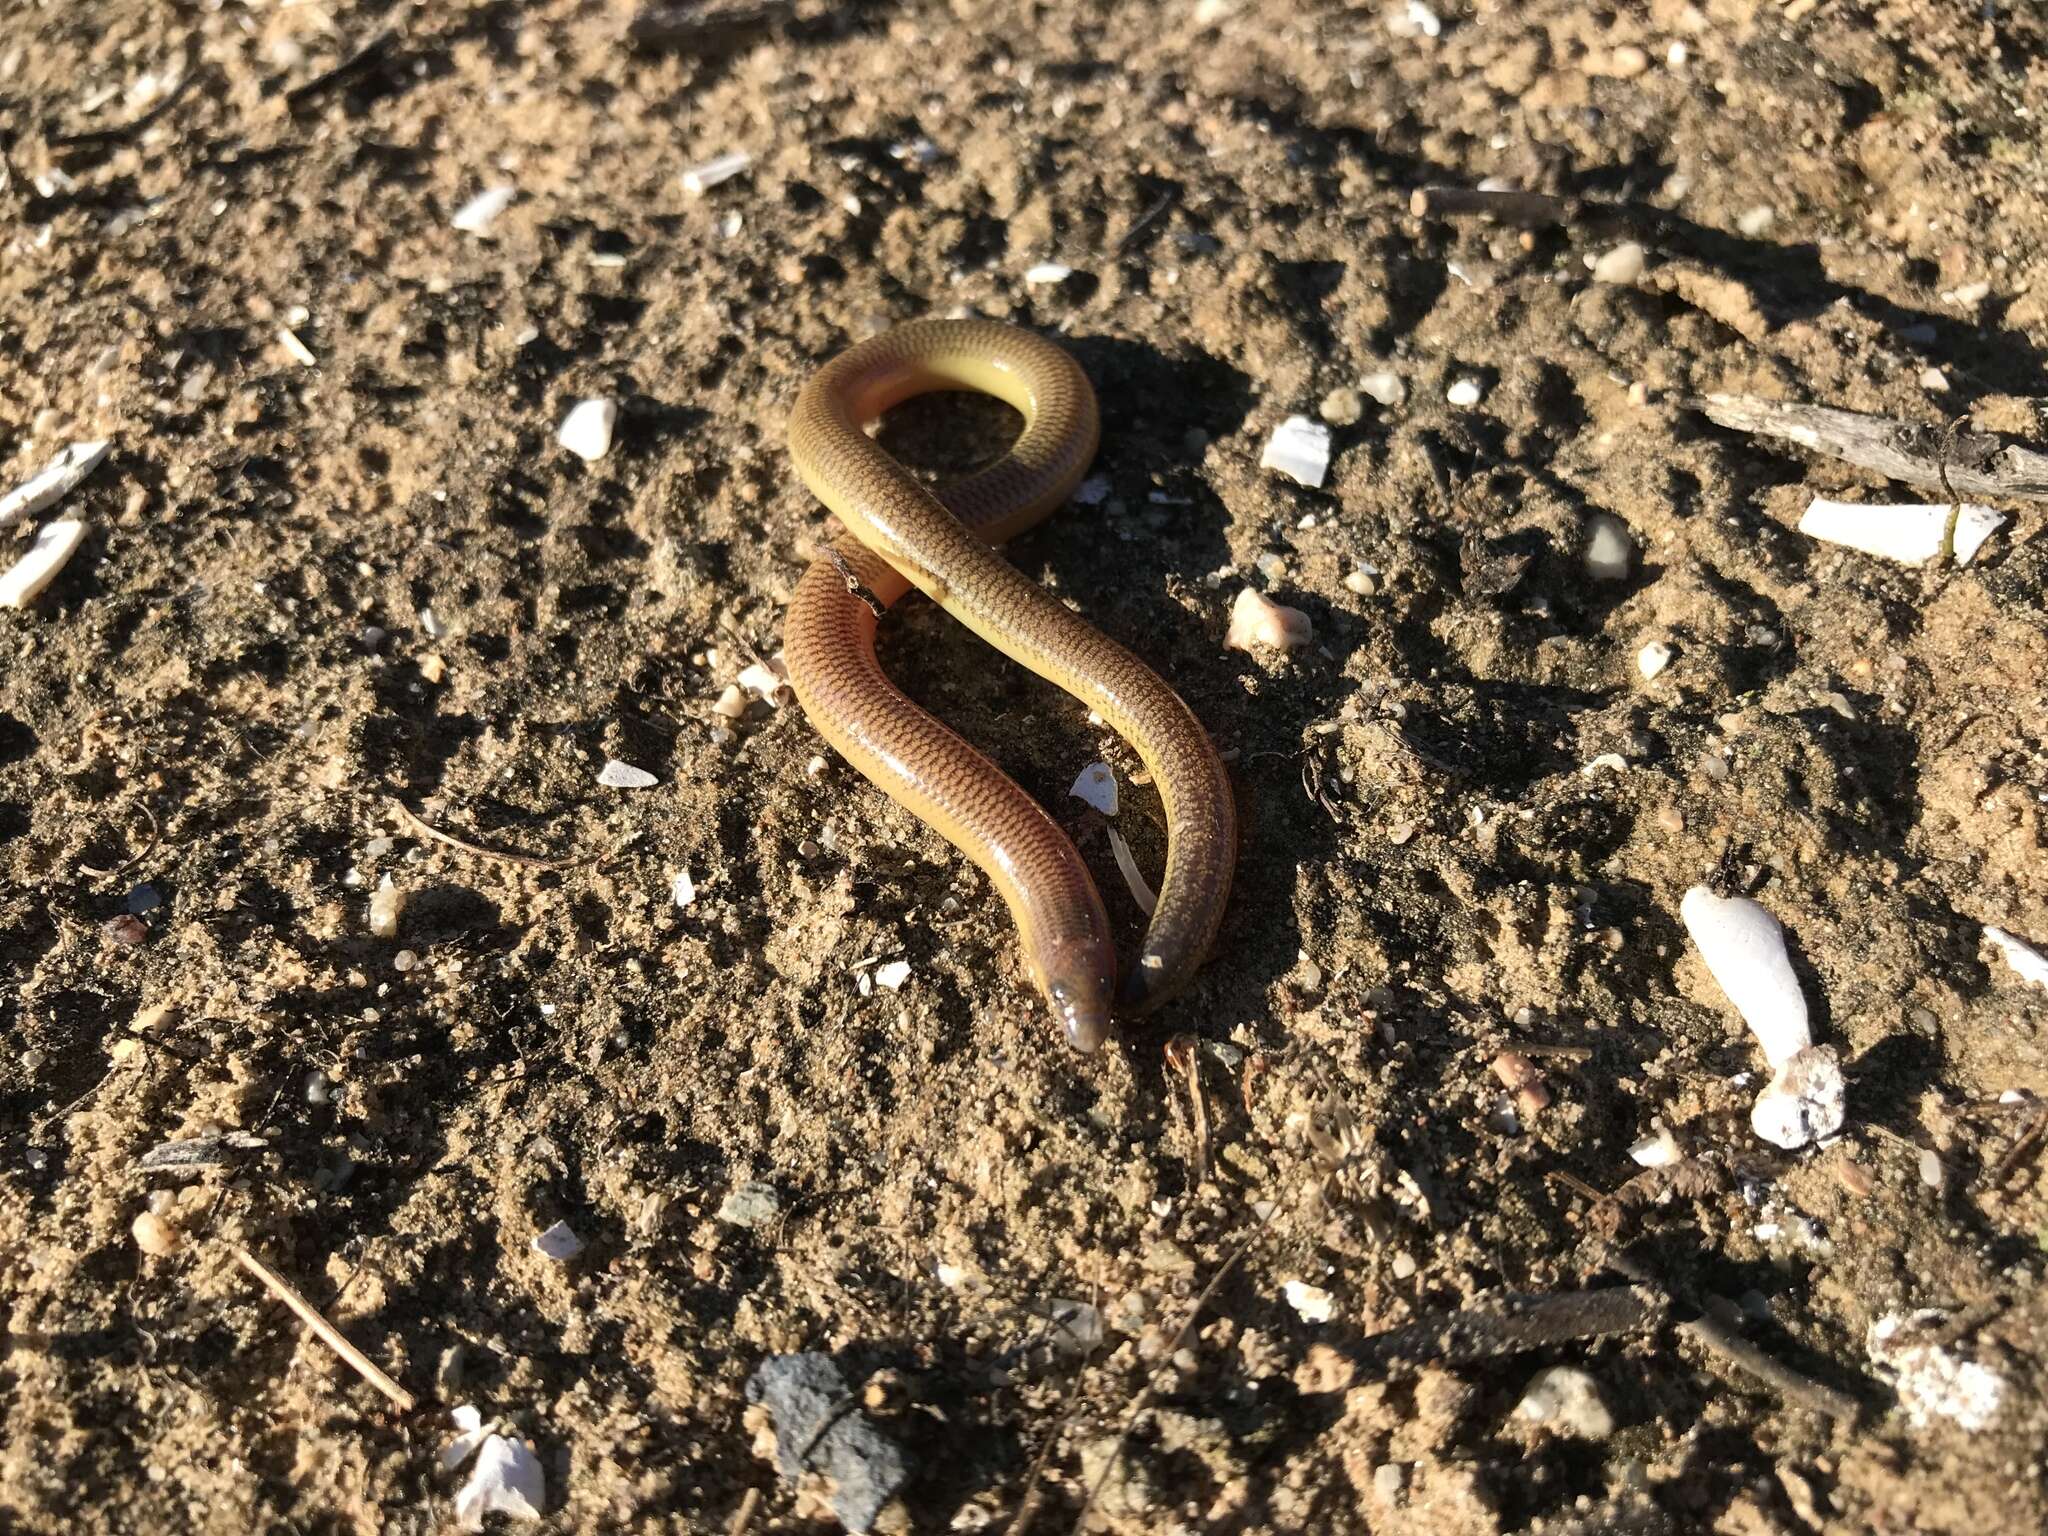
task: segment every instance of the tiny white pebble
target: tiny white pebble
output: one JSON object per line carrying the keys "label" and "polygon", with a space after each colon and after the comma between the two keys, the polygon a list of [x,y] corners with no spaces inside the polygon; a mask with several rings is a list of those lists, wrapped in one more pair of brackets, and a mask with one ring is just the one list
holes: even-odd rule
{"label": "tiny white pebble", "polygon": [[406,899],[406,892],[394,886],[388,873],[382,879],[370,898],[368,914],[368,925],[373,936],[384,939],[396,938]]}
{"label": "tiny white pebble", "polygon": [[1069,793],[1106,815],[1115,816],[1118,810],[1118,791],[1114,773],[1106,763],[1096,762],[1085,767],[1074,782]]}
{"label": "tiny white pebble", "polygon": [[1399,374],[1386,370],[1367,373],[1359,381],[1360,390],[1383,406],[1394,407],[1404,403],[1407,395],[1407,386]]}
{"label": "tiny white pebble", "polygon": [[617,400],[606,397],[580,400],[565,416],[557,435],[559,444],[588,463],[603,458],[611,447],[619,410]]}
{"label": "tiny white pebble", "polygon": [[805,769],[806,776],[814,779],[822,776],[827,770],[829,766],[826,759],[821,755],[813,755],[806,764]]}
{"label": "tiny white pebble", "polygon": [[1283,1286],[1283,1291],[1289,1304],[1304,1321],[1315,1323],[1328,1322],[1334,1314],[1335,1307],[1334,1298],[1328,1291],[1299,1280],[1288,1280]]}
{"label": "tiny white pebble", "polygon": [[1663,641],[1653,640],[1643,645],[1637,656],[1638,669],[1645,680],[1653,679],[1668,667],[1674,656],[1673,648]]}
{"label": "tiny white pebble", "polygon": [[721,693],[712,707],[715,714],[728,719],[738,719],[744,715],[748,706],[748,700],[744,691],[737,685],[728,685]]}
{"label": "tiny white pebble", "polygon": [[752,163],[752,155],[742,150],[722,155],[684,170],[681,174],[681,184],[685,192],[693,197],[701,196],[707,190],[748,170]]}
{"label": "tiny white pebble", "polygon": [[1109,497],[1113,488],[1113,483],[1107,475],[1093,475],[1084,480],[1074,492],[1072,499],[1079,506],[1098,506]]}
{"label": "tiny white pebble", "polygon": [[1755,238],[1765,234],[1772,226],[1775,220],[1775,210],[1771,205],[1761,204],[1749,208],[1737,218],[1737,230],[1746,237]]}
{"label": "tiny white pebble", "polygon": [[314,367],[317,363],[316,357],[291,328],[281,328],[278,333],[278,341],[297,362],[306,367]]}
{"label": "tiny white pebble", "polygon": [[693,903],[696,897],[696,888],[693,880],[686,868],[678,871],[672,878],[671,887],[671,895],[674,905],[679,908],[686,908]]}
{"label": "tiny white pebble", "polygon": [[1299,610],[1273,603],[1252,588],[1244,588],[1234,603],[1225,642],[1226,649],[1249,650],[1260,648],[1284,651],[1309,643],[1313,637],[1313,625],[1308,615]]}
{"label": "tiny white pebble", "polygon": [[910,977],[911,969],[910,962],[899,960],[886,963],[875,968],[873,973],[875,984],[885,989],[894,991],[900,989]]}
{"label": "tiny white pebble", "polygon": [[1929,367],[1919,376],[1919,383],[1924,390],[1933,393],[1946,393],[1950,387],[1948,379],[1943,371],[1936,367]]}
{"label": "tiny white pebble", "polygon": [[1023,274],[1023,280],[1030,285],[1055,285],[1063,282],[1073,275],[1073,269],[1067,265],[1055,262],[1045,262],[1034,265]]}
{"label": "tiny white pebble", "polygon": [[1445,397],[1448,403],[1460,407],[1470,407],[1478,404],[1483,397],[1483,387],[1477,379],[1470,376],[1461,376],[1448,387]]}
{"label": "tiny white pebble", "polygon": [[1645,267],[1645,250],[1639,242],[1626,242],[1607,251],[1592,263],[1592,279],[1600,283],[1619,286],[1632,286],[1640,279]]}
{"label": "tiny white pebble", "polygon": [[598,782],[607,787],[627,789],[641,789],[653,787],[659,782],[655,775],[645,770],[618,760],[607,760],[598,776]]}
{"label": "tiny white pebble", "polygon": [[408,972],[416,967],[419,962],[419,957],[415,951],[409,949],[399,950],[393,958],[393,968],[402,974]]}
{"label": "tiny white pebble", "polygon": [[462,232],[480,236],[486,234],[499,216],[508,208],[516,195],[514,186],[501,184],[486,189],[464,204],[451,218],[452,227]]}

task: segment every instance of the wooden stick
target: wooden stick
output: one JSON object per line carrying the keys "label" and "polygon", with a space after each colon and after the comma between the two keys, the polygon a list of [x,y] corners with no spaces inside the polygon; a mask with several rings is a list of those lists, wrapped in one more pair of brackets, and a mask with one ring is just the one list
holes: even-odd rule
{"label": "wooden stick", "polygon": [[1773,401],[1751,396],[1717,394],[1684,402],[1721,426],[1756,437],[1787,442],[1897,481],[1953,495],[2048,498],[2048,453],[1986,433],[1958,432],[1951,442],[1944,428],[1834,408]]}
{"label": "wooden stick", "polygon": [[415,833],[466,853],[489,860],[553,872],[562,872],[596,862],[597,854],[555,859],[493,849],[458,838],[427,823],[401,801],[393,797],[390,803],[401,821]]}
{"label": "wooden stick", "polygon": [[415,1408],[416,1399],[354,1345],[329,1322],[284,1278],[244,1247],[230,1244],[230,1248],[237,1260],[280,1300],[286,1304],[317,1336],[403,1412]]}

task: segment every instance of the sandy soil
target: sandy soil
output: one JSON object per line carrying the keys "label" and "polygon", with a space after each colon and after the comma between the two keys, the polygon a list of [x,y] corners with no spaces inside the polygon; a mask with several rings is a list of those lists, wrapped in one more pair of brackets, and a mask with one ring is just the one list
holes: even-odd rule
{"label": "sandy soil", "polygon": [[[533,1445],[552,1531],[706,1531],[831,1529],[828,1487],[781,1477],[747,1381],[774,1354],[829,1351],[913,1469],[883,1527],[1003,1531],[1033,1489],[1039,1529],[1126,1531],[2032,1532],[2042,1529],[2044,1200],[2024,1138],[2048,1081],[2048,1000],[1980,942],[1986,922],[2048,942],[2042,510],[2024,505],[1969,569],[1916,571],[1812,542],[1793,528],[1811,494],[1891,495],[1879,482],[1712,428],[1681,401],[1735,389],[2040,436],[2048,309],[2048,25],[2028,5],[1924,0],[1444,4],[1434,37],[1405,5],[802,4],[780,19],[633,42],[631,4],[107,4],[11,6],[0,25],[0,486],[84,437],[116,446],[70,500],[87,542],[45,597],[0,624],[0,1526],[23,1531],[429,1531],[453,1522],[447,1409],[469,1402]],[[797,709],[711,710],[778,621],[824,519],[789,472],[781,425],[809,369],[889,322],[951,311],[1010,318],[1070,344],[1103,394],[1105,501],[1059,513],[1013,556],[1172,679],[1234,758],[1247,843],[1220,951],[1191,996],[1095,1062],[1067,1055],[1026,990],[1006,913],[962,858],[821,752]],[[891,667],[1075,830],[1128,941],[1139,917],[1071,780],[1099,757],[1123,780],[1118,826],[1157,870],[1158,803],[1080,710],[918,603],[887,626]],[[1849,1073],[1846,1134],[1782,1154],[1746,1125],[1763,1061],[1678,924],[1682,891],[1719,875],[1784,920],[1817,1024]],[[1608,1242],[1782,1363],[1859,1404],[1833,1423],[1668,1326],[1415,1370],[1376,1369],[1362,1339],[1499,1296],[1615,1285]],[[1637,283],[1591,281],[1620,234],[1414,218],[1412,188],[1490,178],[1661,209]],[[2004,1391],[1976,1428],[1905,1399],[1868,1344],[1874,1323],[1929,1308],[1928,1361]],[[901,411],[886,440],[941,476],[1001,450],[1005,413],[939,400]],[[263,1255],[420,1400],[402,1414],[341,1366],[234,1262],[235,1243]],[[1309,491],[1257,466],[1272,427],[1391,371],[1405,401],[1338,400],[1329,483]],[[1228,604],[1247,583],[1311,614],[1317,643],[1282,658],[1225,651]],[[1592,1374],[1612,1422],[1577,1434],[1514,1416],[1532,1376],[1560,1363]],[[588,465],[554,442],[573,402],[622,399],[616,446]],[[1636,556],[1625,580],[1593,582],[1582,556],[1598,514],[1623,520]],[[1513,1047],[1542,1067],[1549,1104],[1510,1113],[1492,1063]],[[1663,1124],[1690,1157],[1648,1186],[1627,1149]],[[1105,1337],[1091,1351],[1047,1327],[1056,1300],[1094,1303]],[[694,198],[679,173],[738,147],[752,169]],[[514,864],[426,839],[395,805],[466,841],[559,864]],[[517,196],[482,236],[450,219],[497,184]],[[406,899],[395,937],[370,931],[370,892],[387,878]],[[203,1166],[141,1166],[152,1148],[194,1138]],[[600,786],[614,757],[655,774],[654,789]],[[565,1261],[531,1247],[557,1221],[585,1245]]]}

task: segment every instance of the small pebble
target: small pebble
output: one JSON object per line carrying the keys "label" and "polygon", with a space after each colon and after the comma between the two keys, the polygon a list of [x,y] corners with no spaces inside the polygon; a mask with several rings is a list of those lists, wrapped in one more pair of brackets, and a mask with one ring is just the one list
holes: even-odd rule
{"label": "small pebble", "polygon": [[106,921],[102,926],[102,934],[110,942],[119,947],[130,948],[138,947],[146,941],[149,935],[148,927],[140,918],[132,914],[122,914]]}
{"label": "small pebble", "polygon": [[1362,392],[1383,406],[1396,407],[1404,403],[1407,396],[1407,387],[1400,375],[1391,371],[1380,370],[1366,374],[1359,380],[1359,387]]}
{"label": "small pebble", "polygon": [[745,715],[748,705],[748,700],[745,693],[737,684],[726,686],[713,705],[714,713],[727,719],[738,719]]}
{"label": "small pebble", "polygon": [[1265,649],[1288,651],[1313,640],[1313,625],[1308,615],[1297,609],[1275,604],[1253,589],[1247,588],[1240,593],[1233,606],[1225,642],[1226,649],[1246,650]]}
{"label": "small pebble", "polygon": [[444,659],[438,654],[430,653],[420,657],[417,663],[422,679],[431,684],[439,684],[446,675],[446,665]]}
{"label": "small pebble", "polygon": [[1534,1376],[1514,1412],[1519,1418],[1549,1427],[1563,1434],[1594,1440],[1605,1439],[1615,1431],[1614,1417],[1603,1401],[1597,1381],[1585,1371],[1569,1366],[1554,1366]]}
{"label": "small pebble", "polygon": [[393,968],[400,973],[407,973],[416,967],[420,961],[416,952],[409,949],[399,950],[393,958]]}
{"label": "small pebble", "polygon": [[566,1221],[558,1221],[532,1239],[531,1246],[533,1251],[554,1262],[565,1262],[580,1253],[586,1244],[569,1226]]}
{"label": "small pebble", "polygon": [[1328,393],[1320,403],[1319,414],[1325,422],[1338,426],[1346,426],[1354,424],[1362,418],[1364,410],[1363,398],[1358,390],[1349,388],[1337,388]]}
{"label": "small pebble", "polygon": [[368,925],[373,936],[384,939],[396,938],[406,901],[406,892],[394,886],[390,875],[385,874],[369,900]]}
{"label": "small pebble", "polygon": [[1375,596],[1379,590],[1379,582],[1376,574],[1369,566],[1357,566],[1347,573],[1343,579],[1343,585],[1354,594],[1364,597]]}
{"label": "small pebble", "polygon": [[1919,1156],[1919,1173],[1922,1184],[1937,1193],[1944,1192],[1947,1182],[1946,1168],[1940,1157],[1933,1150],[1922,1150]]}
{"label": "small pebble", "polygon": [[1640,673],[1645,680],[1653,679],[1662,673],[1670,664],[1674,655],[1672,647],[1663,641],[1653,640],[1643,645],[1637,656],[1637,662]]}
{"label": "small pebble", "polygon": [[1475,406],[1480,403],[1484,393],[1483,386],[1478,379],[1470,376],[1462,376],[1452,382],[1446,391],[1446,401],[1452,405],[1463,408]]}
{"label": "small pebble", "polygon": [[689,167],[681,173],[680,180],[684,191],[693,198],[702,196],[709,189],[746,172],[752,164],[752,155],[744,151],[735,151],[715,157],[708,161]]}
{"label": "small pebble", "polygon": [[875,984],[887,990],[898,990],[907,982],[911,973],[911,965],[908,961],[896,960],[876,967],[873,973]]}
{"label": "small pebble", "polygon": [[1619,286],[1633,286],[1642,276],[1646,264],[1644,247],[1638,242],[1626,242],[1607,251],[1594,262],[1592,268],[1593,280],[1600,283]]}
{"label": "small pebble", "polygon": [[1334,1297],[1326,1290],[1299,1280],[1291,1280],[1284,1283],[1283,1291],[1290,1306],[1306,1321],[1314,1323],[1328,1322],[1334,1314],[1335,1308]]}
{"label": "small pebble", "polygon": [[1922,372],[1918,379],[1922,388],[1931,393],[1947,393],[1950,387],[1947,377],[1940,368],[1930,367]]}
{"label": "small pebble", "polygon": [[642,789],[654,787],[659,782],[655,775],[645,770],[613,758],[605,763],[598,776],[598,783],[607,787],[626,789]]}
{"label": "small pebble", "polygon": [[781,1211],[780,1197],[771,1185],[757,1181],[749,1181],[735,1187],[726,1195],[717,1212],[717,1219],[724,1224],[749,1228],[758,1227],[774,1219]]}
{"label": "small pebble", "polygon": [[676,872],[671,881],[671,897],[674,905],[679,908],[687,908],[695,901],[697,892],[694,882],[687,869]]}
{"label": "small pebble", "polygon": [[1775,209],[1769,204],[1759,204],[1748,209],[1737,218],[1738,232],[1749,238],[1757,238],[1768,232],[1775,222]]}
{"label": "small pebble", "polygon": [[1073,269],[1067,265],[1055,262],[1044,262],[1029,268],[1022,276],[1026,284],[1036,286],[1056,285],[1064,282],[1073,275]]}
{"label": "small pebble", "polygon": [[1636,550],[1627,526],[1622,520],[1609,513],[1593,513],[1587,519],[1587,539],[1583,557],[1587,575],[1596,582],[1613,582],[1626,580],[1632,572]]}
{"label": "small pebble", "polygon": [[131,1233],[138,1247],[151,1256],[164,1257],[174,1252],[182,1245],[183,1235],[179,1229],[152,1210],[145,1210],[135,1217],[131,1225]]}
{"label": "small pebble", "polygon": [[332,1079],[325,1071],[316,1069],[307,1078],[305,1088],[305,1098],[308,1104],[314,1106],[324,1106],[332,1101]]}
{"label": "small pebble", "polygon": [[618,401],[607,397],[584,399],[572,407],[561,424],[557,436],[560,445],[587,462],[594,462],[604,457],[610,449],[619,412]]}

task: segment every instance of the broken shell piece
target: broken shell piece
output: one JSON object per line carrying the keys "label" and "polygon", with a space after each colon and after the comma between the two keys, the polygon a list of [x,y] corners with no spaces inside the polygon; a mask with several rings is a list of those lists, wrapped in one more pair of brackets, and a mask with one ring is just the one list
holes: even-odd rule
{"label": "broken shell piece", "polygon": [[580,401],[565,416],[557,435],[559,444],[587,462],[594,462],[604,457],[611,447],[619,410],[617,401],[610,398],[593,398]]}
{"label": "broken shell piece", "polygon": [[1331,433],[1327,426],[1299,414],[1289,417],[1274,429],[1262,452],[1260,468],[1277,470],[1304,486],[1318,489],[1325,483],[1330,457]]}
{"label": "broken shell piece", "polygon": [[1362,375],[1358,385],[1362,392],[1383,406],[1394,407],[1404,403],[1407,395],[1407,386],[1399,374],[1388,370],[1379,370]]}
{"label": "broken shell piece", "polygon": [[699,197],[710,188],[744,173],[752,164],[752,155],[744,150],[724,154],[684,170],[680,178],[684,191],[692,197]]}
{"label": "broken shell piece", "polygon": [[1071,795],[1082,800],[1105,815],[1115,816],[1118,809],[1118,791],[1114,775],[1107,763],[1097,762],[1089,765],[1082,770],[1070,790]]}
{"label": "broken shell piece", "polygon": [[533,1251],[554,1262],[565,1262],[580,1253],[585,1245],[582,1239],[574,1232],[566,1221],[562,1220],[555,1223],[532,1239],[531,1246]]}
{"label": "broken shell piece", "polygon": [[450,1416],[459,1433],[443,1449],[441,1462],[443,1471],[454,1471],[467,1461],[490,1431],[484,1426],[480,1411],[472,1405],[464,1404],[451,1409]]}
{"label": "broken shell piece", "polygon": [[27,552],[0,577],[0,607],[19,608],[33,600],[51,583],[76,551],[83,540],[84,523],[74,519],[62,519],[44,526],[31,543]]}
{"label": "broken shell piece", "polygon": [[1113,857],[1134,901],[1146,917],[1151,917],[1156,910],[1157,898],[1140,871],[1128,843],[1115,828],[1107,829]]}
{"label": "broken shell piece", "polygon": [[1029,268],[1023,275],[1024,282],[1029,285],[1057,285],[1067,280],[1073,273],[1073,269],[1065,264],[1054,262],[1044,262]]}
{"label": "broken shell piece", "polygon": [[1288,1302],[1305,1321],[1315,1323],[1328,1322],[1335,1313],[1334,1297],[1326,1290],[1299,1280],[1289,1280],[1283,1286],[1283,1291]]}
{"label": "broken shell piece", "polygon": [[1225,643],[1226,649],[1251,650],[1261,648],[1286,651],[1308,643],[1313,637],[1312,620],[1300,610],[1275,604],[1253,589],[1247,588],[1240,592],[1233,606]]}
{"label": "broken shell piece", "polygon": [[1588,1372],[1569,1366],[1553,1366],[1534,1376],[1514,1411],[1516,1418],[1549,1426],[1559,1433],[1594,1440],[1605,1439],[1613,1433],[1616,1421],[1603,1400],[1597,1381]]}
{"label": "broken shell piece", "polygon": [[652,788],[659,782],[655,775],[641,768],[614,759],[606,761],[598,776],[598,782],[606,787],[630,789]]}
{"label": "broken shell piece", "polygon": [[496,220],[510,205],[516,195],[516,188],[507,183],[485,189],[462,206],[451,218],[451,225],[460,232],[481,236],[487,234]]}
{"label": "broken shell piece", "polygon": [[1775,917],[1759,903],[1744,897],[1722,898],[1703,886],[1694,886],[1682,898],[1680,916],[1718,986],[1737,1009],[1757,1039],[1774,1073],[1812,1044],[1807,1004],[1790,963],[1783,929]]}
{"label": "broken shell piece", "polygon": [[876,967],[873,973],[875,984],[887,990],[899,990],[909,979],[911,972],[911,964],[903,960],[896,960]]}
{"label": "broken shell piece", "polygon": [[[1948,505],[1926,504],[1879,505],[1838,502],[1816,497],[1801,518],[1797,529],[1808,536],[1907,564],[1922,564],[1938,556],[1950,513]],[[2005,516],[1985,506],[1965,503],[1961,506],[1953,539],[1956,563],[1967,565],[1989,537],[2005,524]]]}
{"label": "broken shell piece", "polygon": [[131,1233],[138,1247],[153,1257],[164,1257],[174,1252],[182,1245],[183,1235],[178,1228],[154,1211],[145,1209],[133,1219]]}
{"label": "broken shell piece", "polygon": [[1646,643],[1638,652],[1637,663],[1639,671],[1645,680],[1652,680],[1669,667],[1674,655],[1673,648],[1663,641],[1653,640]]}
{"label": "broken shell piece", "polygon": [[739,687],[780,707],[791,697],[786,671],[778,658],[766,663],[751,663],[739,673],[738,680]]}
{"label": "broken shell piece", "polygon": [[1872,1324],[1867,1335],[1867,1350],[1874,1363],[1896,1378],[1899,1401],[1914,1429],[1925,1429],[1938,1419],[1950,1420],[1968,1432],[1982,1430],[1997,1416],[2008,1388],[2005,1378],[1980,1363],[1958,1356],[1941,1336],[1946,1314],[1927,1308],[1911,1314],[1889,1313]]}
{"label": "broken shell piece", "polygon": [[1997,947],[2012,970],[2023,979],[2048,989],[2048,957],[2018,937],[1996,926],[1986,925],[1983,931],[1984,937]]}
{"label": "broken shell piece", "polygon": [[1633,286],[1641,276],[1645,267],[1645,250],[1640,243],[1626,242],[1609,250],[1592,263],[1591,274],[1595,282],[1620,286]]}
{"label": "broken shell piece", "polygon": [[1791,1151],[1839,1133],[1845,1118],[1845,1085],[1836,1051],[1822,1045],[1801,1050],[1778,1070],[1752,1109],[1752,1128],[1761,1138]]}
{"label": "broken shell piece", "polygon": [[748,706],[747,696],[738,685],[728,685],[721,693],[712,707],[715,714],[728,719],[738,719],[744,715]]}
{"label": "broken shell piece", "polygon": [[694,881],[687,869],[676,872],[671,881],[671,895],[674,905],[679,908],[686,908],[694,902],[697,893]]}
{"label": "broken shell piece", "polygon": [[1629,1147],[1630,1156],[1640,1167],[1651,1168],[1669,1166],[1680,1161],[1683,1155],[1669,1127],[1660,1127],[1655,1134],[1640,1139]]}
{"label": "broken shell piece", "polygon": [[1462,376],[1452,382],[1446,391],[1445,400],[1454,407],[1470,407],[1479,404],[1484,394],[1484,387],[1478,379],[1470,376]]}
{"label": "broken shell piece", "polygon": [[476,1464],[468,1481],[455,1497],[455,1512],[460,1530],[482,1531],[486,1515],[494,1513],[521,1520],[539,1521],[546,1499],[543,1468],[526,1442],[493,1433],[484,1437],[476,1452]]}
{"label": "broken shell piece", "polygon": [[40,512],[59,501],[87,477],[107,456],[111,444],[106,441],[72,443],[48,465],[29,480],[0,498],[0,529]]}

